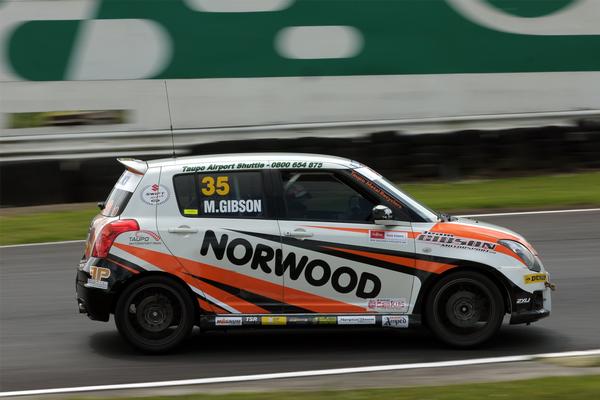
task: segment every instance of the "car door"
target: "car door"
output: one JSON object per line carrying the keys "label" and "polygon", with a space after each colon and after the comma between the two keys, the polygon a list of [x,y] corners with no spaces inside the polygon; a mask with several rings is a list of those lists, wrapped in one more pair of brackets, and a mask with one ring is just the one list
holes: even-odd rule
{"label": "car door", "polygon": [[371,218],[372,207],[382,203],[376,192],[369,190],[353,179],[348,170],[288,170],[279,170],[276,180],[281,201],[279,227],[282,234],[282,261],[280,267],[284,272],[284,302],[309,312],[328,313],[407,313],[414,280],[414,242],[411,238],[411,225],[407,218],[396,226],[383,226],[374,224]]}
{"label": "car door", "polygon": [[248,170],[220,171],[219,165],[210,164],[192,167],[174,167],[162,175],[161,180],[172,186],[176,201],[157,208],[158,232],[171,252],[180,262],[192,284],[204,293],[206,301],[216,313],[264,314],[281,312],[283,293],[283,278],[274,274],[267,262],[269,256],[273,257],[280,244],[261,237],[279,237],[280,231],[272,213],[272,202],[269,196],[269,177],[263,170]]}

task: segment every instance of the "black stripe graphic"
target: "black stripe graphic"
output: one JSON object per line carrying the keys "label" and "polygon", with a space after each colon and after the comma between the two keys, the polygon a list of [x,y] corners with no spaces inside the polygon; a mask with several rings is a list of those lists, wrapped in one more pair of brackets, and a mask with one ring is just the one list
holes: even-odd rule
{"label": "black stripe graphic", "polygon": [[106,260],[111,261],[113,261],[124,265],[129,268],[130,268],[139,272],[143,272],[147,270],[127,260],[110,253],[108,259]]}
{"label": "black stripe graphic", "polygon": [[235,287],[188,273],[185,274],[229,293],[268,311],[275,314],[280,313],[311,313],[312,311],[301,308],[266,297],[247,290]]}

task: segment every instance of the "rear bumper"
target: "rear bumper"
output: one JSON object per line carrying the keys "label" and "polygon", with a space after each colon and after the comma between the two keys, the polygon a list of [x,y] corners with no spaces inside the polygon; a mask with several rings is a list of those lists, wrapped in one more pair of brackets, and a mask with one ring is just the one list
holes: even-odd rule
{"label": "rear bumper", "polygon": [[85,313],[91,320],[108,321],[113,307],[113,302],[116,296],[110,291],[96,288],[86,287],[85,285],[90,275],[83,271],[78,270],[76,280],[76,295],[79,311],[81,313]]}

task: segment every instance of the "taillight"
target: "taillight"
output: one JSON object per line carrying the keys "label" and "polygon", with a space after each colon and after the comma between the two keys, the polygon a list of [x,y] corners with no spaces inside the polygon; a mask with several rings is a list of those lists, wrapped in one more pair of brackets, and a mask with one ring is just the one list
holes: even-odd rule
{"label": "taillight", "polygon": [[114,241],[119,234],[130,231],[135,231],[139,230],[139,226],[136,220],[129,219],[127,220],[117,220],[105,225],[97,236],[92,254],[93,257],[104,258],[108,256],[108,253]]}

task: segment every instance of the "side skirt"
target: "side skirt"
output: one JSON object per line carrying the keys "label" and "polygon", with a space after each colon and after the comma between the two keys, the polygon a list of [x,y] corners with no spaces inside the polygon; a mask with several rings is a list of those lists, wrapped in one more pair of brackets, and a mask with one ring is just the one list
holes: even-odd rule
{"label": "side skirt", "polygon": [[347,328],[351,327],[372,328],[410,328],[422,325],[420,315],[394,314],[245,314],[241,315],[233,314],[219,314],[215,315],[204,315],[200,317],[200,328],[206,330],[216,329],[285,327],[292,328],[330,328],[334,327]]}

